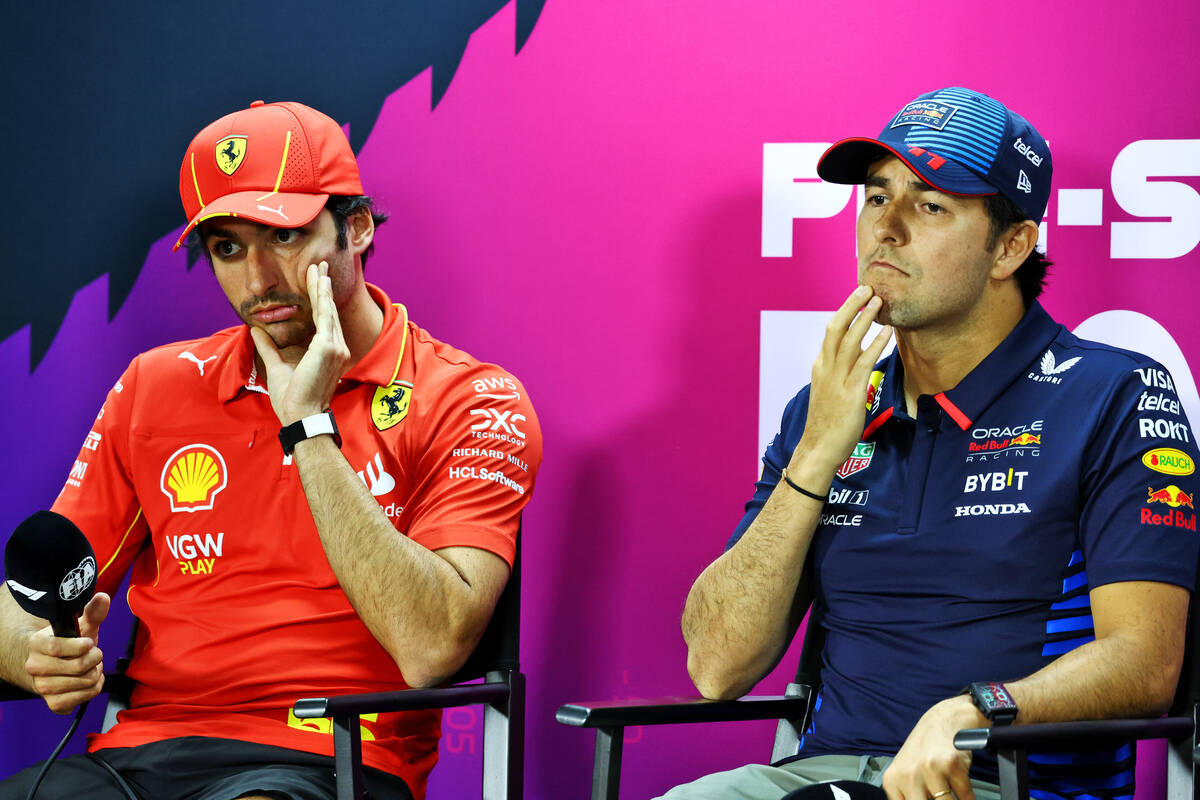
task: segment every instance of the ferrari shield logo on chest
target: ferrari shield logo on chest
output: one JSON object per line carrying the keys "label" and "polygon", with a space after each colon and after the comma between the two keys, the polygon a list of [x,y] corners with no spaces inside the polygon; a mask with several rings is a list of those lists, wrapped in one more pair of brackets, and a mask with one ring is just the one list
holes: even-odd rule
{"label": "ferrari shield logo on chest", "polygon": [[243,163],[247,147],[247,137],[243,135],[226,136],[215,144],[215,153],[216,163],[223,173],[232,176]]}
{"label": "ferrari shield logo on chest", "polygon": [[837,477],[843,479],[851,475],[862,471],[870,465],[876,445],[874,442],[860,442],[855,445],[853,453],[846,460],[837,471]]}
{"label": "ferrari shield logo on chest", "polygon": [[408,414],[412,390],[411,386],[400,384],[393,384],[385,387],[379,387],[375,390],[371,410],[372,419],[377,429],[381,431],[386,430],[400,423]]}

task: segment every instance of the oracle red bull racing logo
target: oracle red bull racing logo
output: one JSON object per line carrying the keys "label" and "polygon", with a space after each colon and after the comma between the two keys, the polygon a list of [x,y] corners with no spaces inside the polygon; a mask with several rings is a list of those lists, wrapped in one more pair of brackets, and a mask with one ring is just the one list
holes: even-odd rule
{"label": "oracle red bull racing logo", "polygon": [[[1172,484],[1160,489],[1149,487],[1146,505],[1155,508],[1145,507],[1141,509],[1140,520],[1142,524],[1158,525],[1176,527],[1191,531],[1196,531],[1196,517],[1194,511],[1194,493],[1189,493]],[[1192,513],[1182,511],[1184,507],[1192,509]],[[1157,508],[1158,504],[1166,505],[1161,509]]]}

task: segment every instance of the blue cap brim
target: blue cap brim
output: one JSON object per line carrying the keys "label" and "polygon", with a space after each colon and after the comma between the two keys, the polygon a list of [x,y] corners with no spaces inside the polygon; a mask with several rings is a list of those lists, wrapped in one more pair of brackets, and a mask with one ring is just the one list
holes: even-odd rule
{"label": "blue cap brim", "polygon": [[[911,152],[903,152],[877,139],[861,137],[853,137],[837,142],[825,151],[818,163],[817,170],[819,177],[828,182],[842,184],[865,184],[870,165],[890,154],[898,158],[911,170],[936,189],[948,194],[964,196],[982,196],[998,194],[999,190],[956,161],[942,157],[936,160],[930,157],[932,151],[925,151],[919,157]],[[930,166],[930,162],[942,161],[935,169]]]}

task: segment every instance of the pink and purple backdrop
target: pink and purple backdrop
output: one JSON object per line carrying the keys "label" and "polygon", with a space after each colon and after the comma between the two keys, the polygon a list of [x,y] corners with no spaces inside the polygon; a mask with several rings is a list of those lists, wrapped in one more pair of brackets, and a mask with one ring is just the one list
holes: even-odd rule
{"label": "pink and purple backdrop", "polygon": [[[831,142],[846,135],[876,133],[890,113],[922,91],[955,83],[986,91],[1035,121],[1055,151],[1055,187],[1044,235],[1055,267],[1043,304],[1069,327],[1110,309],[1141,312],[1162,326],[1192,365],[1200,362],[1194,279],[1200,260],[1200,112],[1188,88],[1200,83],[1195,48],[1200,12],[1192,0],[1166,0],[1135,12],[1113,2],[980,6],[939,0],[901,11],[877,4],[662,2],[548,2],[523,50],[513,56],[516,7],[508,3],[474,32],[445,97],[432,111],[430,70],[389,92],[359,154],[365,186],[391,214],[367,272],[432,333],[520,375],[537,405],[545,436],[545,459],[526,522],[522,661],[528,682],[527,798],[585,798],[589,784],[592,734],[556,725],[554,708],[570,700],[690,693],[678,616],[692,578],[719,553],[757,474],[761,315],[766,310],[822,311],[834,308],[853,285],[853,201],[813,194],[803,160],[764,166],[765,145]],[[120,310],[109,319],[109,279],[101,276],[78,292],[46,356],[31,369],[28,327],[0,341],[1,409],[10,452],[0,531],[53,500],[107,389],[134,353],[165,341],[200,335],[235,321],[207,270],[169,251],[179,227],[145,243],[145,265]],[[707,771],[766,758],[773,725],[746,723],[719,727],[632,729],[626,741],[623,797],[644,798]],[[480,712],[450,711],[430,798],[469,797],[477,785]],[[66,723],[27,703],[0,707],[0,773],[47,755]],[[78,259],[105,259],[103,242],[90,252],[55,254],[55,241],[37,241],[38,251]],[[793,232],[789,249],[776,237],[764,242],[764,216]],[[1143,767],[1141,798],[1160,796],[1159,771]],[[762,687],[777,693],[796,661],[790,655]],[[28,271],[53,261],[35,255],[7,268]],[[808,380],[800,368],[784,379],[797,389]],[[282,99],[310,100],[303,84]],[[101,643],[114,654],[122,643],[112,636]]]}

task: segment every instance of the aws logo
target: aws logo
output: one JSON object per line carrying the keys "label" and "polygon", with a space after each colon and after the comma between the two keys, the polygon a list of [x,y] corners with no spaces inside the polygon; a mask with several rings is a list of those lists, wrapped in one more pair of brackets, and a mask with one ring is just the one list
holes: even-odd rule
{"label": "aws logo", "polygon": [[372,419],[377,429],[381,431],[386,430],[400,423],[408,414],[412,392],[412,386],[407,384],[395,383],[389,386],[379,387],[375,390],[371,408]]}
{"label": "aws logo", "polygon": [[238,170],[244,161],[247,149],[247,137],[243,135],[232,135],[219,140],[215,146],[215,155],[218,168],[225,174],[231,176]]}
{"label": "aws logo", "polygon": [[169,498],[172,513],[212,510],[216,497],[227,485],[227,467],[221,454],[213,447],[203,444],[191,444],[179,449],[166,460],[160,480],[160,489]]}

